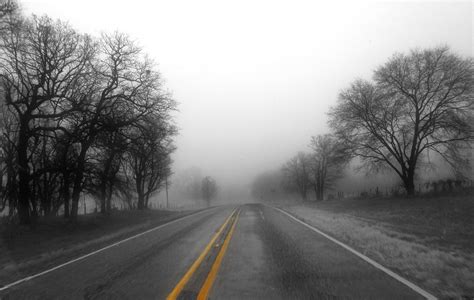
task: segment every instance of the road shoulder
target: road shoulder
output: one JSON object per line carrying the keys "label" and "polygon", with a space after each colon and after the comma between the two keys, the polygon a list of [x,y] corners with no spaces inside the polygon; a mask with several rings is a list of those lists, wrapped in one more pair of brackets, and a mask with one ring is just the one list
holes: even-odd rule
{"label": "road shoulder", "polygon": [[474,287],[469,278],[473,273],[473,266],[469,261],[474,261],[474,256],[470,254],[459,255],[453,252],[448,252],[423,243],[414,236],[399,232],[392,228],[387,228],[376,223],[369,222],[344,214],[319,209],[310,205],[300,205],[285,205],[281,207],[299,219],[346,244],[378,263],[393,271],[424,289],[442,298],[457,298],[474,294]]}
{"label": "road shoulder", "polygon": [[142,212],[119,212],[119,214],[107,217],[99,216],[88,216],[75,225],[64,223],[63,227],[58,228],[58,220],[54,220],[55,224],[41,224],[37,229],[25,229],[21,232],[14,232],[12,237],[4,232],[0,244],[0,249],[3,254],[0,263],[0,287],[16,280],[61,264],[106,246],[135,235],[155,227],[200,211],[198,210],[177,212],[169,211],[155,211],[151,210]]}

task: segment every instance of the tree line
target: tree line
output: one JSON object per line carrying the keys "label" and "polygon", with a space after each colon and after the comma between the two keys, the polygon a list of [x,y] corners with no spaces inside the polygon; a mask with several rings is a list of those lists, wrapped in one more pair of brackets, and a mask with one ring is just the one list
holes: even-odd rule
{"label": "tree line", "polygon": [[[397,53],[374,71],[372,80],[357,79],[340,92],[337,103],[328,113],[331,132],[327,134],[313,137],[310,144],[311,151],[299,153],[284,164],[282,180],[286,189],[300,194],[306,200],[309,191],[313,188],[316,199],[321,200],[326,189],[331,188],[335,181],[342,176],[344,168],[355,158],[360,166],[371,172],[388,170],[396,174],[407,195],[411,196],[415,194],[415,183],[436,159],[444,161],[451,167],[456,179],[461,180],[470,171],[474,136],[474,65],[472,57],[464,58],[450,51],[446,46],[427,49],[415,49],[407,53]],[[258,177],[254,183],[254,195],[261,195],[269,190],[268,185],[276,176],[268,173]]]}
{"label": "tree line", "polygon": [[173,123],[172,114],[176,104],[164,87],[156,65],[129,36],[118,32],[97,37],[79,33],[66,23],[46,17],[26,16],[21,14],[16,3],[11,1],[2,1],[0,7],[0,123],[0,210],[8,209],[9,216],[17,215],[21,224],[28,224],[41,215],[56,215],[61,210],[65,217],[75,221],[78,214],[78,205],[81,194],[91,195],[100,202],[101,213],[111,212],[113,198],[121,198],[132,208],[143,209],[147,207],[151,196],[160,189],[171,172],[171,161],[170,154],[174,151],[173,138],[177,130]]}
{"label": "tree line", "polygon": [[332,187],[336,180],[342,176],[344,167],[348,163],[350,155],[347,146],[339,141],[329,134],[312,136],[310,143],[310,147],[311,151],[307,152],[300,152],[284,164],[282,169],[286,179],[286,188],[291,191],[296,191],[300,195],[302,199],[307,200],[310,190],[313,191],[316,200],[322,200],[326,190]]}
{"label": "tree line", "polygon": [[202,170],[197,167],[192,167],[178,171],[174,178],[174,182],[172,190],[173,194],[180,199],[191,203],[200,205],[201,200],[205,206],[211,206],[211,202],[217,197],[219,191],[219,187],[215,179],[211,176],[207,175],[208,176],[203,175]]}

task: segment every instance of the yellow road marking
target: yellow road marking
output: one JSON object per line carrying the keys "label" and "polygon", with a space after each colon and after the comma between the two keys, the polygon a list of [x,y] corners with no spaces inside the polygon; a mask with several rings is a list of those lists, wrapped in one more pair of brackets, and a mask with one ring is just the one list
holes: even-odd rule
{"label": "yellow road marking", "polygon": [[221,263],[231,239],[240,214],[240,210],[235,218],[231,228],[217,257],[215,261],[212,266],[211,270],[202,287],[198,295],[197,300],[204,300],[208,299],[208,296],[216,277],[220,267]]}
{"label": "yellow road marking", "polygon": [[166,298],[168,300],[175,300],[178,296],[186,284],[197,269],[206,256],[209,251],[211,250],[212,246],[218,237],[224,229],[229,221],[230,221],[236,209],[234,209],[230,215],[219,229],[217,233],[213,237],[204,250],[193,264],[178,283],[172,291]]}

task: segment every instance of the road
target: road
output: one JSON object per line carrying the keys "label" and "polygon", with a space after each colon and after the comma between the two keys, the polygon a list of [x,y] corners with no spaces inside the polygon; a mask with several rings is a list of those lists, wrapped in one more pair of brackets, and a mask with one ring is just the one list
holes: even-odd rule
{"label": "road", "polygon": [[203,295],[212,299],[424,299],[421,295],[334,243],[271,207],[258,204],[248,204],[237,207],[226,206],[210,209],[175,221],[150,232],[33,279],[20,283],[0,292],[0,298],[5,299],[167,299],[193,299]]}

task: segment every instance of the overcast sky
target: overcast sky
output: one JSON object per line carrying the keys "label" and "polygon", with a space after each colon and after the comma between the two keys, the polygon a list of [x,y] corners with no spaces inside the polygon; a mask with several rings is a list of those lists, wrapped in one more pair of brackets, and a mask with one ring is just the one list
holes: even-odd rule
{"label": "overcast sky", "polygon": [[327,132],[326,115],[329,107],[335,103],[339,91],[357,77],[369,78],[373,69],[384,62],[395,52],[403,52],[416,47],[423,48],[446,44],[454,51],[464,56],[473,56],[473,2],[429,2],[283,1],[213,1],[87,0],[77,1],[55,0],[22,0],[25,13],[44,14],[65,20],[80,31],[96,35],[117,30],[130,34],[158,64],[167,86],[180,104],[176,122],[181,129],[176,141],[178,149],[174,156],[176,170],[194,166],[200,167],[204,173],[213,176],[223,185],[233,182],[248,182],[258,173],[267,169],[275,169],[299,150],[306,150],[311,135]]}

